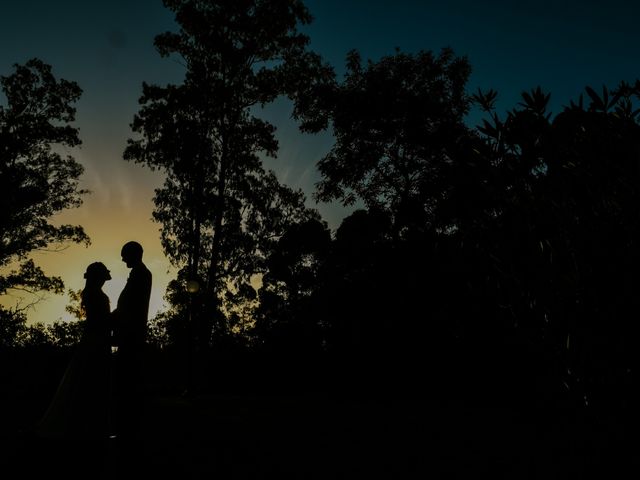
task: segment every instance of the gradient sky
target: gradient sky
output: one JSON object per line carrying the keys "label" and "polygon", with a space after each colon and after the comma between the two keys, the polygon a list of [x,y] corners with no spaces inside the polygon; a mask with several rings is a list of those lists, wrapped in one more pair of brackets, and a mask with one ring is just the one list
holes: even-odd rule
{"label": "gradient sky", "polygon": [[[92,191],[81,208],[61,214],[58,221],[83,225],[93,241],[90,247],[71,246],[63,252],[39,254],[35,257],[48,273],[62,276],[68,288],[82,289],[84,268],[93,261],[102,261],[111,269],[113,280],[104,287],[114,304],[129,272],[118,256],[122,244],[134,238],[145,246],[145,261],[154,275],[151,314],[162,308],[163,291],[172,272],[161,250],[157,225],[151,221],[153,189],[162,184],[160,175],[121,160],[143,81],[161,84],[180,81],[183,68],[173,61],[160,58],[153,48],[154,35],[175,28],[172,14],[162,6],[161,0],[108,0],[78,1],[23,0],[3,3],[0,18],[0,75],[10,74],[12,65],[37,56],[53,66],[55,76],[77,81],[85,93],[77,104],[77,121],[83,146],[70,152],[86,167],[82,185]],[[354,48],[373,60],[394,52],[395,46],[408,53],[451,46],[458,55],[467,55],[474,70],[468,88],[495,88],[500,94],[500,108],[511,108],[519,99],[519,92],[539,85],[551,93],[551,106],[554,111],[578,96],[585,86],[614,86],[621,80],[632,81],[640,77],[638,16],[640,5],[625,1],[540,1],[527,3],[511,1],[327,0],[307,0],[307,4],[316,20],[304,30],[311,36],[311,46],[342,73],[346,53]],[[309,200],[318,177],[315,165],[331,146],[330,135],[301,135],[289,118],[290,106],[283,100],[268,108],[264,116],[278,127],[279,157],[266,165],[274,169],[283,182],[307,192]],[[65,296],[49,296],[29,312],[29,320],[48,322],[64,318]],[[347,212],[337,205],[316,205],[331,227],[335,229]]]}

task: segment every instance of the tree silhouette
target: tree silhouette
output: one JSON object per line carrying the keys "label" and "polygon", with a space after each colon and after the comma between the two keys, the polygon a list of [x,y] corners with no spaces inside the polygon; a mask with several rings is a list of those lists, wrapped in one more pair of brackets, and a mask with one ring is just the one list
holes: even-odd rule
{"label": "tree silhouette", "polygon": [[[385,353],[412,366],[434,364],[470,392],[488,390],[496,398],[535,401],[548,394],[557,402],[569,398],[582,404],[618,406],[629,401],[630,374],[638,363],[632,345],[638,333],[626,313],[639,307],[631,291],[639,260],[635,247],[638,231],[638,85],[622,84],[612,91],[585,88],[590,104],[572,102],[555,116],[548,109],[550,95],[539,88],[522,94],[522,102],[502,117],[495,110],[497,92],[479,92],[471,97],[465,90],[469,66],[447,49],[438,58],[427,52],[414,56],[399,53],[363,67],[357,53],[350,54],[345,80],[324,89],[322,97],[306,111],[312,130],[332,126],[337,143],[319,165],[322,178],[315,197],[324,201],[338,200],[348,205],[361,200],[368,210],[356,212],[342,223],[322,270],[321,283],[337,287],[324,289],[322,305],[332,305],[333,343],[354,346],[355,338],[370,360]],[[475,131],[463,122],[471,99],[490,115]],[[373,220],[382,212],[390,221],[388,229]],[[365,234],[374,223],[380,226],[374,238]]]}
{"label": "tree silhouette", "polygon": [[318,302],[319,298],[318,291],[323,287],[323,270],[331,245],[331,235],[326,223],[314,218],[307,221],[291,225],[278,241],[268,258],[266,272],[262,279],[262,284],[259,290],[259,306],[255,312],[256,328],[253,332],[259,347],[271,352],[276,351],[282,354],[294,352],[318,353],[323,349],[328,323]]}
{"label": "tree silhouette", "polygon": [[[635,347],[631,346],[637,332],[627,313],[638,308],[631,290],[639,259],[635,247],[639,224],[637,195],[639,186],[638,125],[632,102],[639,92],[624,83],[610,95],[605,87],[601,97],[587,86],[590,104],[572,102],[554,117],[547,107],[550,96],[538,88],[522,94],[523,101],[502,120],[493,108],[496,92],[478,93],[473,99],[491,115],[479,128],[483,140],[469,152],[465,176],[452,177],[452,205],[445,206],[451,217],[458,219],[452,240],[473,273],[464,277],[476,316],[492,320],[485,322],[465,321],[463,330],[469,344],[496,353],[494,367],[508,358],[522,369],[523,383],[549,370],[554,381],[585,406],[629,401],[624,389],[629,385]],[[531,355],[525,364],[517,362],[516,345]],[[481,188],[469,190],[470,182],[465,177]]]}
{"label": "tree silhouette", "polygon": [[[83,168],[71,155],[63,156],[56,150],[60,147],[73,147],[80,144],[77,129],[71,126],[75,115],[74,103],[80,98],[81,90],[75,82],[55,78],[49,65],[37,59],[31,59],[23,65],[15,65],[12,75],[0,77],[0,83],[7,102],[0,106],[0,189],[3,193],[0,213],[0,296],[12,290],[34,293],[41,291],[63,293],[63,283],[60,278],[47,276],[28,255],[34,251],[48,249],[67,242],[88,243],[88,238],[81,227],[68,225],[55,226],[50,221],[51,217],[62,210],[79,206],[84,192],[77,184]],[[23,305],[12,308],[0,307],[0,321],[3,338],[11,338],[12,333],[24,320],[24,311],[27,307]]]}
{"label": "tree silhouette", "polygon": [[161,87],[144,84],[140,110],[131,126],[142,138],[130,141],[123,157],[168,173],[164,186],[156,192],[154,218],[162,224],[162,243],[168,258],[182,270],[180,279],[197,278],[202,287],[194,302],[200,343],[208,345],[213,327],[216,334],[223,335],[238,327],[242,306],[253,301],[255,291],[251,284],[253,276],[264,272],[266,255],[289,225],[318,215],[305,208],[303,194],[281,185],[273,173],[264,170],[260,155],[275,155],[278,147],[273,126],[255,116],[256,109],[284,94],[294,97],[313,75],[309,72],[326,70],[317,56],[306,49],[308,38],[297,31],[297,24],[307,24],[312,18],[300,1],[166,1],[165,5],[175,12],[180,32],[159,34],[154,43],[162,56],[177,56],[186,68],[184,84]]}
{"label": "tree silhouette", "polygon": [[437,216],[437,209],[449,192],[449,172],[474,135],[463,121],[471,101],[464,88],[471,69],[465,57],[456,57],[452,49],[444,49],[438,54],[428,51],[411,54],[400,52],[364,64],[356,51],[350,52],[347,58],[347,71],[342,81],[318,83],[312,91],[316,101],[301,102],[304,128],[313,131],[330,126],[335,138],[334,147],[317,165],[323,179],[317,184],[316,199],[323,201],[339,201],[345,205],[364,204],[367,210],[359,210],[344,220],[338,231],[323,271],[322,305],[325,322],[330,325],[329,347],[368,364],[371,371],[406,372],[425,363],[413,357],[446,349],[440,332],[448,322],[433,322],[430,309],[439,310],[430,300],[439,296],[429,282],[442,283],[432,259],[435,232],[448,228]]}
{"label": "tree silhouette", "polygon": [[316,198],[323,201],[338,200],[348,206],[360,199],[369,208],[385,208],[392,212],[395,232],[399,232],[409,220],[415,221],[415,215],[421,215],[427,222],[434,203],[444,194],[445,185],[440,184],[440,172],[454,154],[453,150],[461,137],[468,133],[463,121],[470,102],[464,88],[471,68],[465,58],[456,57],[451,49],[444,49],[438,56],[427,50],[414,55],[399,52],[363,66],[359,53],[352,51],[347,58],[347,72],[343,82],[325,91],[320,107],[309,108],[309,116],[330,119],[336,142],[330,153],[319,162],[318,167],[322,177],[317,187]]}

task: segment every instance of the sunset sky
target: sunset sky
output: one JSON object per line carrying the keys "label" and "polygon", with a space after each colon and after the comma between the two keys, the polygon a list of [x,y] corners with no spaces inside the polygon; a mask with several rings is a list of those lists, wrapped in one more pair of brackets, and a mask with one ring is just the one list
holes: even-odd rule
{"label": "sunset sky", "polygon": [[[78,82],[84,92],[77,106],[77,121],[83,146],[70,152],[86,167],[81,184],[92,191],[81,208],[63,213],[57,221],[83,225],[92,240],[91,247],[71,246],[63,252],[35,255],[38,262],[48,273],[62,276],[68,288],[79,289],[83,286],[82,274],[89,263],[102,260],[112,272],[113,280],[104,287],[114,304],[129,272],[119,258],[120,247],[128,240],[138,240],[145,248],[145,262],[154,275],[151,315],[162,307],[162,295],[172,273],[160,247],[158,225],[151,220],[153,190],[162,182],[159,174],[121,160],[143,81],[154,83],[180,82],[183,67],[159,56],[152,47],[155,34],[175,29],[172,13],[163,7],[161,0],[116,0],[76,1],[23,0],[3,3],[0,18],[0,75],[11,74],[12,65],[36,56],[53,66],[55,76]],[[493,1],[340,0],[310,0],[306,2],[316,21],[304,30],[311,36],[311,47],[342,72],[346,53],[354,48],[373,60],[394,52],[395,46],[408,53],[451,46],[458,55],[467,55],[473,68],[469,89],[494,88],[500,93],[501,107],[510,108],[519,100],[519,92],[539,85],[551,93],[553,111],[579,95],[585,85],[614,87],[620,80],[632,81],[640,77],[638,18],[640,6],[629,7],[626,1],[543,1],[533,2]],[[283,182],[307,192],[309,205],[314,205],[311,195],[318,176],[315,165],[331,146],[330,135],[301,135],[289,118],[290,106],[283,100],[265,110],[264,116],[278,127],[279,157],[268,162]],[[29,313],[29,320],[48,322],[65,318],[66,296],[50,296]],[[332,228],[336,228],[347,212],[334,204],[316,206]]]}

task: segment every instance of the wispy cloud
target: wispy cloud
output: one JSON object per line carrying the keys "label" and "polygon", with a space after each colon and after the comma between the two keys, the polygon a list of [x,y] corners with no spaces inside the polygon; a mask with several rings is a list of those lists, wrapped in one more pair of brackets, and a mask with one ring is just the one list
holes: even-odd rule
{"label": "wispy cloud", "polygon": [[132,212],[133,198],[133,186],[131,183],[130,178],[125,177],[124,172],[119,171],[113,185],[113,189],[115,190],[118,205],[126,214],[130,214]]}

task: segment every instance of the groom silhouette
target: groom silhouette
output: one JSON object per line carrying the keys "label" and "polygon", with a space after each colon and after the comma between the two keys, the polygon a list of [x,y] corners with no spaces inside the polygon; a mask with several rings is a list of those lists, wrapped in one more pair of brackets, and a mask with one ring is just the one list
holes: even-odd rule
{"label": "groom silhouette", "polygon": [[125,286],[118,299],[116,308],[112,313],[113,317],[115,344],[118,348],[116,359],[116,420],[118,434],[124,441],[131,440],[137,429],[141,404],[140,382],[142,358],[144,349],[147,326],[149,304],[152,280],[152,275],[142,261],[143,249],[141,245],[133,240],[123,246],[121,252],[122,260],[131,271]]}

